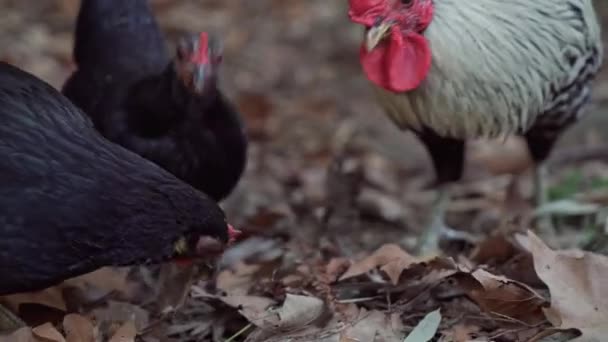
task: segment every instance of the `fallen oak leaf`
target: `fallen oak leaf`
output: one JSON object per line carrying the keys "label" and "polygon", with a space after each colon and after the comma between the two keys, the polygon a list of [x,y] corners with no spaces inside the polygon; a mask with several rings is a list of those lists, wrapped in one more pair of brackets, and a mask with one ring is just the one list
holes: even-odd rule
{"label": "fallen oak leaf", "polygon": [[258,296],[240,295],[217,296],[208,292],[203,288],[197,285],[193,285],[191,294],[192,298],[216,299],[222,302],[229,306],[237,309],[241,315],[245,317],[250,322],[259,327],[266,326],[266,319],[268,319],[269,313],[269,309],[277,303],[270,298]]}
{"label": "fallen oak leaf", "polygon": [[244,316],[248,320],[255,325],[261,328],[265,327],[268,325],[267,321],[270,315],[268,309],[274,305],[275,301],[266,297],[252,296],[224,296],[222,297],[218,297],[221,301],[232,307],[237,308],[240,314]]}
{"label": "fallen oak leaf", "polygon": [[592,253],[577,250],[555,251],[550,248],[537,236],[529,230],[527,237],[518,236],[518,240],[529,249],[533,256],[535,269],[542,281],[548,286],[551,296],[551,306],[544,311],[548,320],[556,327],[562,329],[577,329],[583,334],[574,340],[580,342],[604,341],[608,335],[608,257]]}
{"label": "fallen oak leaf", "polygon": [[19,293],[5,296],[0,299],[0,303],[1,303],[9,307],[14,311],[18,311],[20,305],[27,303],[35,303],[58,309],[65,312],[67,309],[61,286],[56,286],[41,291],[33,292]]}
{"label": "fallen oak leaf", "polygon": [[33,336],[37,339],[47,342],[66,342],[65,338],[57,330],[51,323],[45,323],[45,324],[35,327],[32,330]]}
{"label": "fallen oak leaf", "polygon": [[373,311],[367,312],[365,309],[361,309],[357,321],[350,327],[346,329],[340,336],[340,342],[377,341],[403,341],[405,336],[403,324],[398,314],[387,315],[386,313],[379,311]]}
{"label": "fallen oak leaf", "polygon": [[491,261],[503,263],[516,254],[517,250],[513,244],[502,234],[498,234],[486,238],[477,245],[473,250],[469,258],[478,264],[486,264]]}
{"label": "fallen oak leaf", "polygon": [[76,277],[65,280],[61,287],[72,287],[79,288],[86,292],[94,292],[89,295],[94,298],[99,298],[111,292],[116,292],[124,294],[130,294],[133,290],[134,285],[128,279],[129,268],[104,267],[95,271]]}
{"label": "fallen oak leaf", "polygon": [[501,276],[496,276],[482,269],[478,269],[470,272],[463,270],[452,277],[465,292],[480,308],[486,312],[511,319],[515,322],[522,322],[528,325],[535,325],[545,321],[545,316],[543,312],[543,307],[547,301],[526,285]]}
{"label": "fallen oak leaf", "polygon": [[287,331],[297,329],[306,326],[321,316],[325,310],[325,306],[323,301],[315,297],[287,294],[285,300],[281,306],[277,308],[272,308],[273,301],[264,297],[242,296],[230,296],[220,299],[231,306],[239,308],[239,312],[244,316],[252,323],[263,330],[282,331]]}
{"label": "fallen oak leaf", "polygon": [[[325,307],[324,302],[317,298],[290,294],[287,294],[285,300],[281,306],[273,309],[269,304],[271,300],[261,297],[254,297],[257,302],[259,302],[253,316],[250,310],[239,310],[239,312],[258,328],[249,335],[246,341],[284,341],[297,336],[299,341],[305,341],[303,335],[313,334],[315,338],[309,341],[320,341],[317,337],[320,329],[312,324],[315,321],[325,312]],[[240,296],[241,299],[232,303],[232,306],[236,305],[243,309],[243,298],[248,296]]]}
{"label": "fallen oak leaf", "polygon": [[69,314],[64,317],[63,324],[64,330],[66,334],[66,342],[95,342],[95,329],[92,323],[89,319],[77,314]]}
{"label": "fallen oak leaf", "polygon": [[99,326],[114,325],[122,324],[127,321],[133,321],[137,330],[143,329],[149,325],[150,313],[139,306],[126,302],[122,302],[110,300],[106,302],[105,306],[94,309],[90,313],[92,317]]}
{"label": "fallen oak leaf", "polygon": [[344,274],[345,270],[347,270],[350,266],[350,262],[348,259],[340,257],[341,258],[332,258],[326,266],[324,274],[328,283],[333,283],[340,278],[340,274]]}
{"label": "fallen oak leaf", "polygon": [[134,322],[131,321],[126,322],[119,328],[117,330],[108,342],[134,342],[137,335],[137,330]]}
{"label": "fallen oak leaf", "polygon": [[528,291],[529,294],[539,300],[544,301],[544,298],[533,289],[527,285],[523,283],[510,279],[504,276],[495,275],[483,269],[476,269],[472,274],[485,288],[489,288],[496,285],[496,282],[499,282],[503,284],[513,284],[518,286]]}
{"label": "fallen oak leaf", "polygon": [[338,279],[341,281],[351,278],[356,277],[378,268],[386,273],[392,283],[396,286],[403,271],[412,265],[423,262],[424,261],[407,253],[399,246],[395,244],[385,244],[369,256],[357,262],[353,263],[343,275]]}
{"label": "fallen oak leaf", "polygon": [[290,331],[266,330],[258,328],[250,333],[245,341],[248,342],[256,342],[260,341],[271,342],[298,341],[299,342],[352,342],[367,341],[364,339],[358,340],[350,339],[341,335],[347,327],[351,327],[365,317],[360,317],[361,311],[365,312],[365,309],[359,309],[355,304],[347,304],[340,307],[331,318],[329,316],[327,320],[318,320],[313,324],[309,324],[299,329],[295,329]]}
{"label": "fallen oak leaf", "polygon": [[253,264],[252,265],[240,262],[229,269],[223,270],[217,275],[216,282],[216,287],[221,290],[232,295],[246,295],[255,284],[255,275],[262,269],[262,265]]}

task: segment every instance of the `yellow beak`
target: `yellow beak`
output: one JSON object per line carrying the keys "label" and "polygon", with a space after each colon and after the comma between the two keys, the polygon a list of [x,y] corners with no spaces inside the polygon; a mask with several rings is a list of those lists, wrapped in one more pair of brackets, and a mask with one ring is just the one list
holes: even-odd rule
{"label": "yellow beak", "polygon": [[369,52],[373,50],[387,34],[392,25],[391,23],[387,22],[382,22],[377,25],[370,28],[367,33],[366,36],[365,44],[368,51]]}

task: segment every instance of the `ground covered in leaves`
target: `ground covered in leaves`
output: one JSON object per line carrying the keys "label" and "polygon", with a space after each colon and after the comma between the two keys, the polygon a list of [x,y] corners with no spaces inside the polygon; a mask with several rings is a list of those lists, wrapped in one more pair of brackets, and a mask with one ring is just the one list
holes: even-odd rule
{"label": "ground covered in leaves", "polygon": [[[529,231],[539,211],[530,206],[530,163],[522,143],[518,139],[470,144],[465,179],[456,190],[456,198],[449,210],[449,223],[478,237],[476,245],[447,245],[435,255],[417,256],[411,254],[435,193],[424,186],[432,179],[432,171],[422,146],[410,135],[395,130],[375,104],[358,66],[357,53],[361,32],[346,20],[346,1],[237,0],[153,1],[169,43],[180,33],[199,30],[217,30],[225,39],[224,89],[243,111],[251,141],[248,171],[235,193],[224,204],[232,224],[243,230],[247,238],[228,251],[215,267],[215,273],[206,264],[194,269],[169,266],[142,268],[106,269],[68,281],[47,291],[5,297],[0,300],[30,325],[3,339],[7,341],[323,341],[501,341],[559,341],[578,336],[578,341],[605,341],[608,334],[608,274],[606,210],[608,203],[608,148],[606,144],[608,88],[605,72],[597,86],[593,113],[565,136],[550,161],[552,204],[540,210],[553,215],[560,235],[552,241]],[[59,87],[71,70],[71,31],[79,1],[0,0],[0,58],[21,66]],[[508,193],[520,193],[519,200],[504,203]],[[516,186],[511,186],[512,172],[522,173]]]}

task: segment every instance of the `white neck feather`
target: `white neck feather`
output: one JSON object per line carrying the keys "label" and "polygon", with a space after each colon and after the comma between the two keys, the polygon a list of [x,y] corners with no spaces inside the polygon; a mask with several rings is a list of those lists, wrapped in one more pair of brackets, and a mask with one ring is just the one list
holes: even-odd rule
{"label": "white neck feather", "polygon": [[553,101],[552,89],[559,89],[580,72],[580,66],[594,49],[601,51],[599,27],[593,8],[591,0],[434,0],[435,12],[433,21],[424,34],[430,43],[432,58],[432,66],[427,78],[418,89],[407,93],[397,94],[378,88],[378,95],[389,116],[402,127],[416,129],[426,126],[435,130],[438,134],[457,138],[490,137],[519,132],[528,129]]}

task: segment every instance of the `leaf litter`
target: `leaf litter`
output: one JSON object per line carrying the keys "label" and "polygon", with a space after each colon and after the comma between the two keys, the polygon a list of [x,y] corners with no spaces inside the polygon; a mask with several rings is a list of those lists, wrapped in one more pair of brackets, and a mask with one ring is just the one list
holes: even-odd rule
{"label": "leaf litter", "polygon": [[[604,123],[591,120],[564,138],[550,162],[553,202],[536,212],[532,208],[530,178],[524,172],[515,183],[507,172],[523,173],[531,164],[520,139],[471,143],[464,181],[456,187],[448,218],[451,225],[481,238],[474,246],[448,245],[434,256],[424,258],[410,254],[417,241],[434,194],[425,187],[433,173],[424,150],[415,139],[394,129],[381,115],[361,74],[356,56],[361,33],[346,19],[344,3],[319,0],[303,2],[264,0],[252,2],[208,0],[199,2],[151,0],[169,40],[188,30],[213,29],[224,33],[226,62],[223,87],[242,111],[251,141],[248,169],[236,192],[223,204],[230,218],[249,238],[227,251],[211,272],[207,264],[185,269],[166,265],[161,267],[105,268],[40,292],[5,296],[0,301],[29,324],[3,337],[0,341],[34,342],[83,341],[322,341],[333,342],[386,341],[430,341],[453,342],[476,341],[537,341],[550,335],[576,333],[578,341],[602,341],[608,332],[606,275],[608,244],[605,230],[608,182]],[[6,47],[0,59],[13,62],[59,87],[73,67],[71,60],[71,31],[79,1],[63,0],[51,5],[41,2],[0,0],[0,42]],[[540,238],[527,232],[537,212],[554,214],[559,231],[559,246],[548,247]],[[599,78],[602,91],[593,97],[605,99],[606,72]],[[595,252],[576,250],[586,240]]]}

